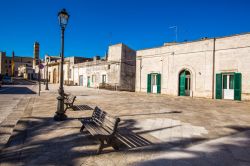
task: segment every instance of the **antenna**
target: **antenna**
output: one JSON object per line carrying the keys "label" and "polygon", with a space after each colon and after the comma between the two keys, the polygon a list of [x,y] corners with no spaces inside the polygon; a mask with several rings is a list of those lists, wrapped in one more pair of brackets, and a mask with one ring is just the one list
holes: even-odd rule
{"label": "antenna", "polygon": [[175,29],[175,33],[176,41],[177,43],[178,37],[178,27],[176,26],[172,26],[168,28],[171,29]]}
{"label": "antenna", "polygon": [[108,35],[108,41],[109,39],[108,43],[108,47],[105,53],[105,58],[107,61],[108,57],[108,54],[109,46],[113,45],[112,44],[112,32],[109,32]]}
{"label": "antenna", "polygon": [[112,32],[110,32],[109,35],[109,45],[112,45]]}

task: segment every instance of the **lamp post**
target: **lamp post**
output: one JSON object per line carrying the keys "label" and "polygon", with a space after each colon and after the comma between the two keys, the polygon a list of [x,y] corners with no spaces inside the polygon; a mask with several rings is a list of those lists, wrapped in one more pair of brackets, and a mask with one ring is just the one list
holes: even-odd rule
{"label": "lamp post", "polygon": [[49,90],[48,85],[48,65],[49,59],[50,58],[46,57],[46,85],[45,90]]}
{"label": "lamp post", "polygon": [[60,71],[60,86],[58,90],[59,96],[57,98],[58,101],[57,106],[57,110],[55,114],[54,119],[56,121],[62,121],[67,119],[67,116],[65,115],[64,106],[64,98],[63,81],[63,73],[64,55],[64,33],[69,17],[69,16],[65,9],[62,9],[58,14],[59,23],[61,28],[61,54]]}

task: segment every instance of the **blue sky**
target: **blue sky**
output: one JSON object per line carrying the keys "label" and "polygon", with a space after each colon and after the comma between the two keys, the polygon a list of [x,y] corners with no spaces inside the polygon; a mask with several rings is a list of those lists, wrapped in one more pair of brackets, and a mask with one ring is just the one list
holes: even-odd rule
{"label": "blue sky", "polygon": [[62,8],[66,8],[70,15],[70,19],[65,34],[65,56],[80,56],[91,57],[97,55],[104,55],[110,42],[113,44],[122,42],[136,50],[150,47],[159,46],[166,42],[170,42],[175,40],[175,34],[174,29],[168,29],[172,26],[178,26],[178,41],[191,40],[195,40],[204,37],[215,37],[241,33],[250,32],[250,0],[145,0],[0,0],[0,51],[6,51],[8,56],[14,50],[17,56],[33,56],[33,43],[37,40],[40,44],[40,56],[43,57],[45,53],[52,55],[58,55],[60,51],[60,29],[57,18],[57,14]]}

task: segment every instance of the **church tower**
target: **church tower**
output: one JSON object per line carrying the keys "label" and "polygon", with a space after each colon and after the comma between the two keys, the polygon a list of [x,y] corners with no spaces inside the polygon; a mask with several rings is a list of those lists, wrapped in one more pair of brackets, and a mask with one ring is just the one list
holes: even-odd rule
{"label": "church tower", "polygon": [[33,52],[34,56],[33,63],[33,68],[35,68],[35,66],[39,64],[39,44],[40,43],[36,42],[34,44],[34,54]]}

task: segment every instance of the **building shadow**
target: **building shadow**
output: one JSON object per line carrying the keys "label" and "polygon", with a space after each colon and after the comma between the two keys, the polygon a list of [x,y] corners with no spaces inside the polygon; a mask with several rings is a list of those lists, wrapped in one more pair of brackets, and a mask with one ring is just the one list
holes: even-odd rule
{"label": "building shadow", "polygon": [[[14,85],[35,85],[39,82],[33,80],[19,79],[15,80],[13,82]],[[43,84],[43,82],[40,83]]]}
{"label": "building shadow", "polygon": [[119,116],[119,117],[123,117],[138,116],[142,116],[153,115],[168,114],[175,114],[182,113],[182,111],[170,111],[168,112],[153,113],[146,113],[132,114],[124,114]]}
{"label": "building shadow", "polygon": [[0,94],[35,94],[37,93],[32,90],[26,87],[12,86],[5,86],[4,88],[6,89],[2,89],[0,92]]}
{"label": "building shadow", "polygon": [[[181,140],[163,141],[159,143],[155,143],[144,137],[145,134],[156,131],[165,130],[176,127],[178,126],[164,127],[151,130],[142,130],[142,128],[136,126],[138,122],[133,119],[122,120],[118,129],[118,133],[122,137],[120,141],[123,142],[119,146],[122,151],[114,151],[112,148],[104,149],[101,155],[97,155],[96,151],[99,145],[99,141],[95,139],[85,130],[81,134],[79,131],[81,124],[77,118],[70,118],[66,121],[62,122],[55,122],[51,116],[51,118],[43,117],[29,117],[20,119],[8,143],[0,153],[0,164],[21,165],[78,165],[74,162],[81,159],[82,163],[90,157],[94,157],[95,160],[103,160],[102,155],[109,156],[108,160],[115,160],[120,159],[108,154],[116,153],[115,156],[122,156],[124,157],[133,155],[135,157],[139,156],[143,153],[144,159],[128,164],[143,166],[141,165],[184,165],[188,163],[195,163],[192,165],[237,165],[247,165],[250,161],[248,161],[249,153],[247,153],[240,159],[241,163],[233,160],[235,156],[227,156],[225,150],[228,151],[232,150],[241,151],[248,148],[246,145],[250,141],[245,139],[238,139],[237,144],[231,144],[227,142],[224,142],[216,144],[208,144],[206,148],[196,149],[192,149],[192,146],[195,145],[206,142],[207,139],[199,137],[185,138]],[[237,126],[228,126],[228,128],[234,129],[236,134],[250,129],[250,127],[244,127],[235,125]],[[243,136],[250,138],[250,131]],[[71,123],[75,125],[68,125],[66,125]],[[229,149],[225,148],[226,145]]]}
{"label": "building shadow", "polygon": [[[98,147],[99,142],[97,140],[93,140],[90,136],[86,131],[82,134],[79,132],[71,132],[72,130],[79,131],[79,127],[73,126],[65,126],[64,123],[66,122],[56,122],[51,118],[47,118],[33,117],[19,120],[18,124],[14,130],[13,133],[8,142],[5,146],[5,148],[0,151],[0,165],[8,163],[14,165],[33,165],[32,163],[36,163],[34,165],[73,165],[73,159],[78,158],[96,155],[96,150]],[[69,134],[57,135],[53,136],[49,136],[49,133],[55,130],[65,130],[66,128]],[[78,120],[75,118],[68,118],[67,122]],[[73,150],[76,148],[82,149],[78,151]],[[40,137],[42,139],[36,139],[36,137]],[[83,148],[93,146],[93,148]],[[48,159],[39,159],[44,157]],[[28,142],[33,139],[35,140]]]}

